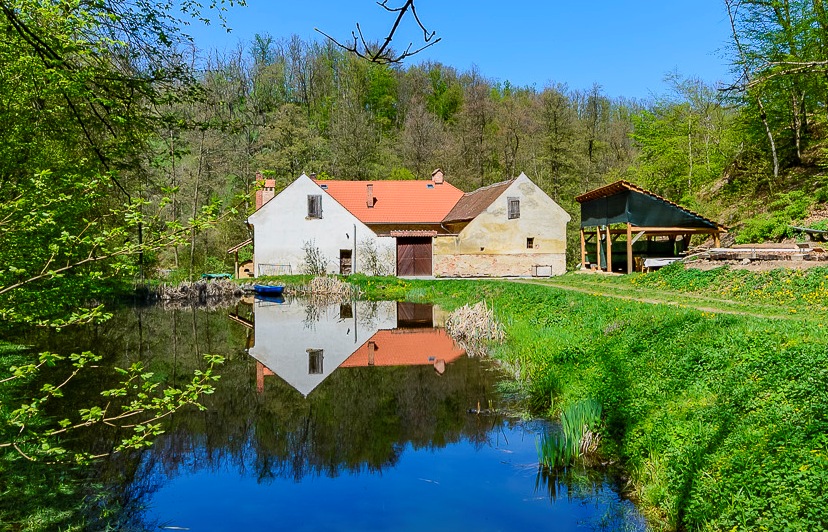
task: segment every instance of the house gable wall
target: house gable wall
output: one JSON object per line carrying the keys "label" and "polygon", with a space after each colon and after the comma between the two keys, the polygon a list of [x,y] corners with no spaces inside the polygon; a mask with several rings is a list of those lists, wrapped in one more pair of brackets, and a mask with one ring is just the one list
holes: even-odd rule
{"label": "house gable wall", "polygon": [[[566,225],[570,218],[568,214],[525,175],[521,174],[488,208],[471,221],[455,236],[437,236],[434,240],[434,276],[532,276],[534,266],[550,266],[553,274],[565,273],[566,237]],[[520,202],[520,217],[508,219],[508,198],[517,198]],[[527,249],[527,238],[533,238],[533,248]]]}
{"label": "house gable wall", "polygon": [[[380,257],[385,257],[394,252],[394,239],[377,235],[308,177],[303,174],[280,193],[248,218],[248,223],[253,226],[255,251],[254,256],[254,272],[256,276],[283,273],[301,273],[305,265],[306,254],[303,248],[310,244],[317,248],[325,259],[327,273],[339,273],[339,260],[340,250],[351,250],[354,261],[353,272],[364,272],[371,263],[369,255],[373,253]],[[308,218],[308,195],[322,196],[322,218]],[[384,273],[394,274],[393,269]]]}

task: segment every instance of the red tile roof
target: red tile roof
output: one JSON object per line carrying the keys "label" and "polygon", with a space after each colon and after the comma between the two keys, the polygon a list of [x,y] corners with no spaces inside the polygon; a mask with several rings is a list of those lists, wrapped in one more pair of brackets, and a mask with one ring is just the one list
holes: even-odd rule
{"label": "red tile roof", "polygon": [[[436,184],[432,181],[417,180],[395,181],[386,180],[368,181],[314,180],[318,185],[323,188],[337,201],[364,223],[369,224],[440,223],[463,195],[463,192],[447,182]],[[373,207],[368,207],[368,188],[370,184],[374,203]]]}
{"label": "red tile roof", "polygon": [[444,330],[427,328],[419,329],[405,329],[380,330],[359,348],[338,367],[364,367],[369,366],[369,356],[372,342],[375,346],[373,366],[430,365],[439,360],[443,360],[447,363],[454,361],[465,353]]}

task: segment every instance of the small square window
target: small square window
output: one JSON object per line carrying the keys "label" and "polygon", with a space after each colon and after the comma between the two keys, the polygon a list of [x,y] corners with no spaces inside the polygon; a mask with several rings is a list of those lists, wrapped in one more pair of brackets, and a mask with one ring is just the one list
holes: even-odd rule
{"label": "small square window", "polygon": [[321,184],[320,187],[321,188],[324,190],[327,190],[328,186],[327,184]]}
{"label": "small square window", "polygon": [[520,218],[520,202],[519,198],[513,198],[509,197],[508,200],[508,219],[515,219]]}
{"label": "small square window", "polygon": [[307,195],[308,207],[308,213],[307,217],[311,218],[322,219],[322,195]]}
{"label": "small square window", "polygon": [[427,184],[427,189],[433,189],[434,187],[434,185],[432,184]]}
{"label": "small square window", "polygon": [[307,351],[309,358],[309,365],[308,374],[323,374],[323,349],[308,349]]}
{"label": "small square window", "polygon": [[527,237],[526,241],[526,245],[527,249],[533,249],[534,247],[534,238],[532,237]]}

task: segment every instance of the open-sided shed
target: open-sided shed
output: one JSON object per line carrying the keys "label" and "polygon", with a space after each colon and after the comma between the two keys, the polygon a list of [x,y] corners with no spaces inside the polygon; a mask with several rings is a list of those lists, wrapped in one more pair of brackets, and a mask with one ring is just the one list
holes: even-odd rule
{"label": "open-sided shed", "polygon": [[[581,205],[581,226],[580,233],[582,266],[588,263],[589,256],[587,245],[594,238],[595,261],[589,262],[609,271],[613,271],[613,242],[626,235],[626,250],[617,248],[616,255],[626,254],[626,272],[631,273],[634,268],[635,257],[655,259],[677,257],[688,248],[690,239],[694,235],[701,234],[713,236],[717,248],[720,244],[720,234],[728,231],[726,227],[631,183],[622,180],[579,195],[576,199]],[[656,237],[667,237],[660,241]]]}

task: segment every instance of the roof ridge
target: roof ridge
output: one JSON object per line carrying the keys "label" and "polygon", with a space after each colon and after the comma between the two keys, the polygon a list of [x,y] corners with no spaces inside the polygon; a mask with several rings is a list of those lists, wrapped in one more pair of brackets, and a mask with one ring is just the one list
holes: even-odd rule
{"label": "roof ridge", "polygon": [[[354,179],[322,179],[312,178],[310,179],[316,183],[330,183],[334,182],[361,183],[405,183],[420,182],[418,183],[426,182],[433,183],[434,179],[374,179],[370,180]],[[444,180],[444,184],[449,182]]]}
{"label": "roof ridge", "polygon": [[509,183],[513,182],[518,178],[513,178],[495,183],[481,187],[469,192],[464,193],[464,195],[470,195],[482,191],[489,189]]}

